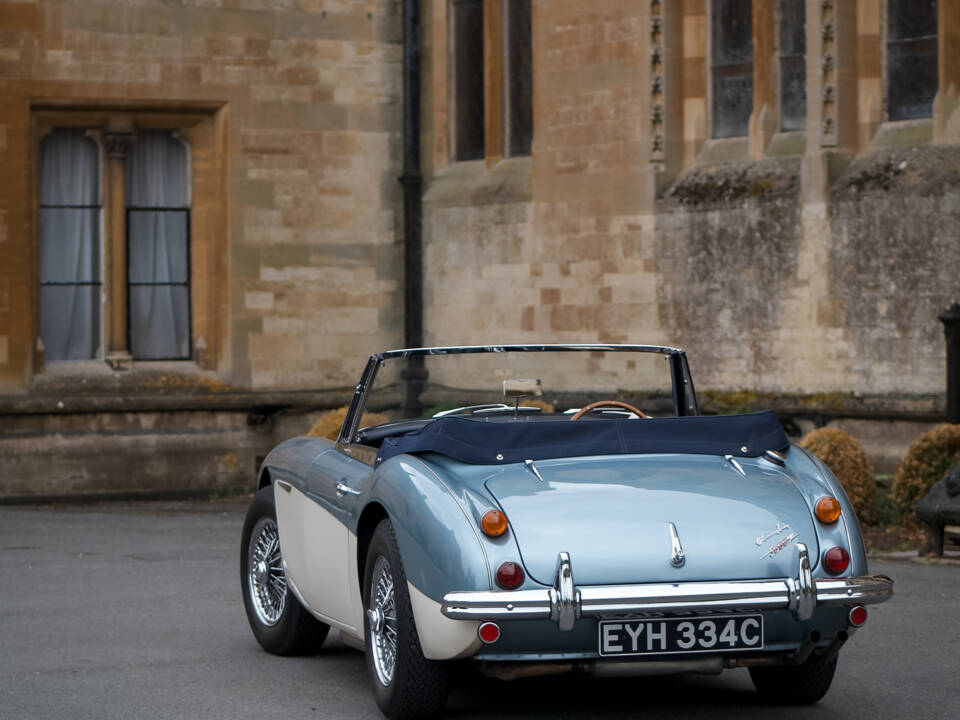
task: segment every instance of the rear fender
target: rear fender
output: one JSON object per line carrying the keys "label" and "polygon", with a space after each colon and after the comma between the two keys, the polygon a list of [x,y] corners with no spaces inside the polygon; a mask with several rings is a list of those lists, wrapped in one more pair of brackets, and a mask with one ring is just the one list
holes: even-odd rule
{"label": "rear fender", "polygon": [[425,463],[409,455],[397,455],[377,469],[367,501],[382,505],[391,520],[400,550],[417,630],[424,656],[433,660],[448,660],[472,655],[482,646],[477,633],[479,622],[448,619],[442,614],[440,602],[445,593],[459,588],[491,590],[491,578],[487,556],[477,528],[466,508],[441,478]]}
{"label": "rear fender", "polygon": [[[826,465],[817,457],[805,449],[793,444],[787,454],[787,466],[797,480],[799,489],[803,492],[815,519],[815,508],[817,500],[828,494],[832,495],[841,503],[841,517],[834,525],[826,525],[814,519],[822,552],[838,545],[843,545],[848,549],[850,556],[850,568],[845,574],[856,576],[869,574],[865,548],[857,515],[842,486]],[[820,559],[810,558],[816,575],[829,576],[820,566]]]}
{"label": "rear fender", "polygon": [[425,463],[411,455],[399,455],[389,460],[377,469],[367,500],[382,504],[391,519],[403,560],[406,577],[422,594],[436,602],[440,601],[445,593],[455,589],[492,590],[491,578],[487,555],[476,525],[472,520],[470,510],[463,505],[443,480]]}

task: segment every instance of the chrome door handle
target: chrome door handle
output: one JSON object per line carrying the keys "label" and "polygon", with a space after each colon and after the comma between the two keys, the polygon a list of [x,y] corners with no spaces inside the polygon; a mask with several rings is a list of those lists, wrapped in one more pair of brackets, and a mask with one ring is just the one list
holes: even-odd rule
{"label": "chrome door handle", "polygon": [[288,482],[279,479],[275,482],[280,488],[287,492],[290,492],[293,486]]}
{"label": "chrome door handle", "polygon": [[336,492],[338,497],[342,497],[345,495],[361,495],[360,491],[354,489],[346,485],[339,481],[336,486]]}

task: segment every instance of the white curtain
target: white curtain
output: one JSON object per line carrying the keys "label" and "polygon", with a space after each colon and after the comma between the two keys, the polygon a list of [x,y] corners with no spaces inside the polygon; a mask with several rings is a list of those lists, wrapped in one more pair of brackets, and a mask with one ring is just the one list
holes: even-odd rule
{"label": "white curtain", "polygon": [[128,157],[126,169],[126,201],[128,209],[128,273],[131,353],[135,359],[182,359],[190,356],[189,259],[189,179],[187,150],[182,142],[166,132],[140,133]]}
{"label": "white curtain", "polygon": [[98,147],[82,130],[57,130],[43,139],[40,146],[39,209],[41,304],[41,333],[47,362],[92,359],[99,357],[101,342],[101,311],[100,206]]}

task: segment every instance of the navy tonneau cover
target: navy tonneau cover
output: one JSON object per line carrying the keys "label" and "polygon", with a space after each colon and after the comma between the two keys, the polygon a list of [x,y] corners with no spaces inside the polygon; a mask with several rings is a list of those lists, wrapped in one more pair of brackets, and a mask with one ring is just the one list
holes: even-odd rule
{"label": "navy tonneau cover", "polygon": [[384,439],[378,454],[378,463],[397,454],[435,452],[463,462],[478,464],[502,464],[554,458],[619,454],[685,453],[758,457],[768,450],[783,451],[790,445],[774,413],[765,411],[750,414],[723,416],[696,416],[641,419],[587,419],[572,421],[559,417],[555,419],[471,418],[452,416],[438,418],[416,431]]}

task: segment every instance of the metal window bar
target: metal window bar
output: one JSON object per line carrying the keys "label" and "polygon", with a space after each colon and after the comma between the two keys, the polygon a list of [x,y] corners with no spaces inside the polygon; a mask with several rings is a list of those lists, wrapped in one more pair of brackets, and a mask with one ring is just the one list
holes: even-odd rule
{"label": "metal window bar", "polygon": [[[192,356],[193,351],[192,338],[193,334],[192,323],[192,290],[190,280],[192,271],[191,258],[192,233],[190,207],[184,206],[170,207],[127,206],[125,226],[126,230],[127,319],[127,348],[133,349],[133,334],[131,304],[131,288],[136,287],[154,287],[161,286],[182,287],[186,288],[187,351],[185,355],[168,357],[134,358],[152,361],[174,361],[189,360]],[[130,280],[131,238],[130,230],[131,224],[130,219],[132,214],[138,212],[160,212],[181,213],[185,216],[186,230],[186,245],[185,249],[186,259],[185,279],[181,282],[134,282]]]}

